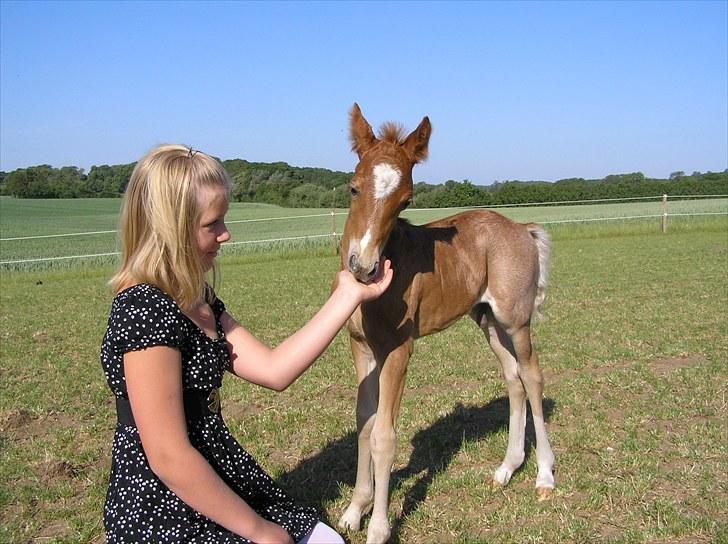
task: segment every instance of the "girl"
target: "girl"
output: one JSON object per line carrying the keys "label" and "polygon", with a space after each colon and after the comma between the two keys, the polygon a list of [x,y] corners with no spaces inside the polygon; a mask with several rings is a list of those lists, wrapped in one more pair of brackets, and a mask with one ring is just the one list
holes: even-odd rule
{"label": "girl", "polygon": [[388,261],[375,281],[367,285],[359,284],[348,271],[338,272],[331,296],[306,325],[272,350],[235,321],[205,281],[206,272],[213,271],[219,246],[231,237],[224,222],[231,184],[221,164],[206,154],[178,145],[166,145],[153,149],[135,165],[121,209],[122,260],[120,268],[110,282],[115,296],[101,350],[101,362],[109,385],[116,397],[118,422],[114,437],[110,481],[103,514],[109,544],[125,542],[264,543],[343,543],[338,533],[318,520],[314,510],[296,506],[229,433],[221,417],[218,391],[225,370],[253,383],[279,391],[288,387],[317,359],[359,304],[382,295],[393,277]]}

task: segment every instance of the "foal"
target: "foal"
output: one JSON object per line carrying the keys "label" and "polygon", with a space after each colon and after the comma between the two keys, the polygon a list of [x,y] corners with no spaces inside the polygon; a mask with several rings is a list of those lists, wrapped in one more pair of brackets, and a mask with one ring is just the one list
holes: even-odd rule
{"label": "foal", "polygon": [[505,458],[495,472],[494,482],[504,486],[525,458],[526,397],[530,401],[536,437],[537,483],[538,498],[547,498],[554,487],[553,468],[554,458],[547,436],[542,407],[543,379],[530,338],[530,319],[538,313],[545,296],[550,244],[547,233],[535,224],[518,224],[490,210],[469,211],[419,227],[397,218],[412,200],[412,166],[426,158],[431,127],[428,117],[406,138],[396,124],[384,124],[377,139],[356,103],[350,113],[350,137],[359,161],[350,184],[351,204],[343,235],[341,248],[342,266],[348,268],[360,282],[371,281],[385,258],[391,259],[394,276],[391,286],[379,299],[362,304],[347,324],[358,381],[356,416],[358,435],[358,457],[356,482],[351,503],[339,521],[340,528],[359,530],[361,517],[374,503],[366,542],[385,543],[391,534],[387,518],[389,478],[394,459],[396,441],[395,428],[409,360],[415,339],[445,329],[466,313],[479,325],[499,360],[508,390],[510,407],[508,444]]}

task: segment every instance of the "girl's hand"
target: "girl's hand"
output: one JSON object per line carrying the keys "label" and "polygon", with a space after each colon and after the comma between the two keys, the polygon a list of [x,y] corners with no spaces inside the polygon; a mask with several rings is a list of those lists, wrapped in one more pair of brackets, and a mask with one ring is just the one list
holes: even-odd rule
{"label": "girl's hand", "polygon": [[346,269],[340,271],[337,276],[337,286],[355,294],[360,303],[375,299],[382,295],[390,285],[393,277],[393,271],[391,268],[391,261],[385,258],[376,276],[367,284],[361,283]]}
{"label": "girl's hand", "polygon": [[270,521],[264,520],[260,531],[256,535],[254,541],[267,544],[294,544],[292,539],[288,532],[280,526]]}

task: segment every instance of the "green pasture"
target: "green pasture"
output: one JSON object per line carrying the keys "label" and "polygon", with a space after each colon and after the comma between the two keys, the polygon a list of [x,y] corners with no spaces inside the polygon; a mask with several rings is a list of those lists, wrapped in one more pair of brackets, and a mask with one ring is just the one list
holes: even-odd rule
{"label": "green pasture", "polygon": [[[22,269],[27,270],[75,266],[79,260],[89,260],[99,263],[113,263],[118,247],[116,231],[120,199],[74,199],[34,200],[3,197],[0,201],[0,269]],[[334,247],[332,233],[341,234],[348,210],[340,209],[292,209],[263,204],[232,203],[227,218],[232,240],[223,250],[228,254],[321,247]],[[540,222],[555,232],[566,233],[575,231],[581,237],[581,223],[617,222],[625,232],[633,232],[637,223],[642,232],[648,233],[660,228],[663,202],[657,200],[583,205],[564,205],[497,208],[503,214],[522,222]],[[669,223],[682,221],[684,214],[728,214],[728,198],[675,200],[668,203]],[[411,209],[401,215],[417,225],[459,212],[463,209]],[[31,261],[22,264],[15,261]],[[691,224],[696,225],[694,216]]]}
{"label": "green pasture", "polygon": [[[70,199],[40,200],[0,198],[0,262],[102,254],[118,252],[117,228],[120,199]],[[303,238],[342,231],[346,210],[336,210],[333,219],[329,209],[293,209],[263,204],[232,203],[226,219],[233,238],[227,252],[268,251],[271,247],[286,248],[308,245]],[[64,260],[33,262],[23,265],[0,265],[4,268],[46,268],[50,266],[75,266],[78,259]],[[284,238],[298,238],[294,240],[248,244],[247,242]],[[91,258],[97,263],[114,261],[114,257]],[[314,238],[313,243],[320,245],[320,240]],[[326,238],[326,243],[331,246],[331,238]]]}
{"label": "green pasture", "polygon": [[[418,341],[409,370],[398,430],[398,452],[393,470],[390,517],[394,543],[661,543],[728,542],[728,396],[728,220],[727,216],[672,219],[667,234],[659,233],[659,220],[546,226],[553,236],[553,264],[544,320],[534,325],[534,341],[546,379],[545,412],[556,458],[557,489],[551,501],[536,502],[533,427],[529,424],[526,462],[507,487],[495,490],[489,482],[506,449],[508,406],[497,363],[478,329],[466,318],[444,332]],[[0,543],[102,543],[102,512],[115,418],[111,397],[97,358],[111,299],[106,283],[114,268],[110,265],[84,259],[72,265],[34,270],[0,270]],[[309,372],[283,393],[271,392],[227,377],[223,393],[223,412],[233,434],[299,502],[316,506],[333,525],[349,503],[355,476],[355,379],[346,338],[342,332]],[[277,343],[306,321],[324,301],[339,260],[326,244],[279,252],[226,252],[221,258],[222,284],[218,290],[230,311],[263,341]],[[233,205],[229,219],[278,213],[277,208],[250,209]],[[512,210],[519,220],[544,220],[554,209]],[[5,212],[17,203],[2,199],[2,238],[11,236]],[[43,232],[35,220],[12,232]],[[98,201],[113,229],[115,210]],[[345,535],[352,544],[365,543],[364,532]],[[77,231],[89,229],[79,211]],[[44,232],[55,233],[47,218]],[[571,207],[554,213],[578,213]]]}

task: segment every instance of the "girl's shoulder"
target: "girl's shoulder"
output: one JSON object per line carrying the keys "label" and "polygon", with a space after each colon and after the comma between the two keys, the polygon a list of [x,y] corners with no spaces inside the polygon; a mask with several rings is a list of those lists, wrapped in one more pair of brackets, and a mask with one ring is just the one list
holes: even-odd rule
{"label": "girl's shoulder", "polygon": [[175,300],[155,285],[147,283],[140,283],[135,285],[128,287],[116,294],[112,303],[112,314],[116,312],[127,312],[132,309],[147,309],[156,313],[179,315],[181,311]]}
{"label": "girl's shoulder", "polygon": [[187,335],[186,322],[178,305],[170,296],[154,285],[142,283],[124,289],[117,294],[113,300],[108,323],[107,335],[121,352],[145,348],[156,345],[181,346]]}
{"label": "girl's shoulder", "polygon": [[167,300],[174,304],[174,300],[169,295],[153,284],[147,283],[139,283],[123,289],[116,294],[115,300],[123,300],[129,298],[135,298],[144,297],[152,299],[160,299]]}

